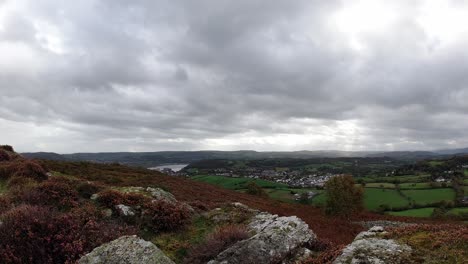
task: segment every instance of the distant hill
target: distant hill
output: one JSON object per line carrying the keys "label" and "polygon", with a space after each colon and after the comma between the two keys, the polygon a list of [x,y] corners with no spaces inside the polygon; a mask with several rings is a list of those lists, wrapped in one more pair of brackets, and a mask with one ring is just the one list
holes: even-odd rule
{"label": "distant hill", "polygon": [[134,166],[151,167],[166,164],[181,164],[190,163],[203,160],[224,159],[247,159],[290,158],[313,158],[360,157],[387,157],[395,159],[416,160],[440,157],[459,154],[468,154],[468,148],[461,148],[433,151],[394,151],[388,152],[366,151],[343,151],[331,150],[307,151],[275,152],[260,152],[248,150],[232,151],[171,151],[149,152],[120,152],[98,153],[86,153],[60,154],[48,152],[24,153],[21,154],[29,158],[53,160],[84,161],[91,161],[101,163],[113,163],[115,162]]}

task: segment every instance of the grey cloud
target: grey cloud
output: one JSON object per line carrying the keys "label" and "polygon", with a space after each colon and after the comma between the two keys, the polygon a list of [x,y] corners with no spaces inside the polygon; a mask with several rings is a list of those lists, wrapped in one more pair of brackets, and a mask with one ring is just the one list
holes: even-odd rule
{"label": "grey cloud", "polygon": [[[416,19],[423,2],[395,1],[400,11],[394,23],[384,30],[357,34],[364,50],[355,50],[349,37],[338,29],[330,19],[339,9],[354,5],[354,1],[209,1],[93,1],[66,2],[53,0],[30,2],[9,0],[0,3],[9,12],[0,19],[0,59],[10,60],[0,64],[0,120],[11,129],[34,125],[37,132],[30,138],[11,138],[15,142],[30,142],[31,148],[22,143],[23,150],[96,151],[226,148],[209,143],[223,141],[239,141],[238,145],[227,144],[229,148],[276,149],[294,149],[317,148],[339,149],[342,145],[354,149],[426,149],[468,145],[465,122],[468,118],[467,35],[463,34],[455,42],[444,44],[432,39]],[[288,135],[310,138],[310,142],[290,146]],[[251,145],[244,142],[261,142],[265,138],[279,138],[274,143]],[[11,132],[0,133],[4,137],[14,137]],[[57,133],[47,133],[51,128]],[[65,141],[69,146],[60,146]]]}

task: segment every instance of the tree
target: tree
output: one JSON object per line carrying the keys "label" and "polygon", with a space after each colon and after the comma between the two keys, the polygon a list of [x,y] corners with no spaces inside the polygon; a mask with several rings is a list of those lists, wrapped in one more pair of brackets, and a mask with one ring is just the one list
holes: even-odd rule
{"label": "tree", "polygon": [[352,214],[361,211],[363,208],[363,194],[364,192],[362,187],[357,187],[352,176],[348,175],[338,176],[332,178],[326,182],[325,186],[327,199],[326,202],[325,207],[327,214],[340,215],[348,217]]}
{"label": "tree", "polygon": [[267,196],[266,192],[259,186],[253,181],[249,182],[246,187],[248,188],[247,189],[246,193],[253,195],[265,197]]}

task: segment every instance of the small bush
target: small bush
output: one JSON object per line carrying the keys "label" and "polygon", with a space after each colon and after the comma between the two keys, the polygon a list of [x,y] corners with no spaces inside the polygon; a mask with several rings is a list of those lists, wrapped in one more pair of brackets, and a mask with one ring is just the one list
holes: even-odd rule
{"label": "small bush", "polygon": [[252,181],[247,184],[247,189],[246,193],[253,195],[264,197],[266,197],[268,196],[264,190],[254,182]]}
{"label": "small bush", "polygon": [[220,253],[229,247],[237,242],[248,238],[249,235],[245,226],[235,225],[229,225],[220,228],[210,235],[207,238],[203,243],[190,249],[188,257],[184,261],[184,263],[199,264],[206,263],[216,257]]}
{"label": "small bush", "polygon": [[36,205],[53,206],[61,210],[63,210],[78,206],[78,193],[69,185],[63,183],[51,181],[46,181],[34,187],[29,191],[24,193],[20,198],[23,202]]}
{"label": "small bush", "polygon": [[2,195],[0,197],[0,215],[10,209],[13,205],[12,201],[11,200],[8,196]]}
{"label": "small bush", "polygon": [[140,206],[150,201],[151,199],[141,194],[135,193],[125,193],[115,190],[110,189],[99,192],[98,195],[97,201],[102,205],[109,208],[113,208],[117,205],[122,204],[129,206]]}
{"label": "small bush", "polygon": [[181,228],[187,224],[190,218],[190,213],[187,208],[187,207],[180,203],[173,204],[160,200],[162,201],[154,201],[148,202],[144,204],[141,219],[141,224],[149,228],[154,232],[165,231],[171,231],[176,230]]}
{"label": "small bush", "polygon": [[33,161],[28,160],[24,160],[26,161],[18,162],[13,170],[14,170],[14,172],[13,176],[28,178],[35,179],[33,180],[40,181],[47,180],[48,176],[47,177],[47,173],[42,166],[37,163]]}
{"label": "small bush", "polygon": [[100,192],[104,187],[94,183],[88,182],[82,182],[77,185],[76,189],[81,197],[88,199],[94,194]]}
{"label": "small bush", "polygon": [[5,161],[9,161],[10,159],[10,157],[8,153],[4,150],[0,149],[0,162]]}
{"label": "small bush", "polygon": [[11,152],[14,152],[14,150],[12,146],[8,145],[0,145],[0,149],[3,150]]}
{"label": "small bush", "polygon": [[119,204],[123,204],[125,200],[124,194],[118,191],[109,189],[110,190],[105,190],[98,193],[98,195],[97,202],[104,206],[110,208],[114,208],[116,204],[117,205]]}

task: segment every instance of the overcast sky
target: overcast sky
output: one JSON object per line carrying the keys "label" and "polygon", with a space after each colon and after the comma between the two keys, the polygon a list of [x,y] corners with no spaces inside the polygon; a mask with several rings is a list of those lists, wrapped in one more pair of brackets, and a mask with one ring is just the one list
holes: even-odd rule
{"label": "overcast sky", "polygon": [[53,151],[63,153],[75,152],[185,150],[211,149],[230,150],[242,149],[265,150],[395,150],[468,147],[468,1],[458,0],[343,1],[283,0],[86,0],[74,1],[52,0],[0,0],[0,144],[12,144],[19,151]]}

